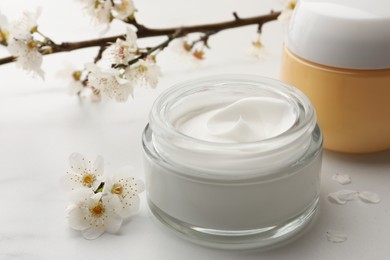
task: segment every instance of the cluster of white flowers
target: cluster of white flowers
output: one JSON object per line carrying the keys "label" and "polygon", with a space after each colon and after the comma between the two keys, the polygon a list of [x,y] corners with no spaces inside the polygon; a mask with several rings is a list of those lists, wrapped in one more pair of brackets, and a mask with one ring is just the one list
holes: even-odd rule
{"label": "cluster of white flowers", "polygon": [[117,68],[102,68],[95,64],[87,64],[86,68],[88,72],[88,86],[99,91],[101,94],[114,99],[119,102],[125,102],[131,94],[132,97],[135,85],[146,85],[155,88],[157,85],[159,76],[161,75],[159,66],[157,66],[154,58],[150,56],[143,59],[140,59],[132,65],[127,65],[129,61],[133,60],[140,54],[137,44],[137,37],[135,32],[128,27],[125,40],[119,39],[105,50],[102,56],[115,65],[123,65]]}
{"label": "cluster of white flowers", "polygon": [[42,41],[40,41],[35,38],[38,27],[37,21],[41,13],[41,9],[39,9],[35,12],[24,12],[21,19],[13,23],[9,24],[5,16],[0,14],[0,44],[6,46],[10,54],[16,58],[16,65],[21,68],[34,75],[38,75],[42,78],[44,77],[44,73],[41,68],[42,60],[42,55],[39,51],[39,47],[42,45]]}
{"label": "cluster of white flowers", "polygon": [[284,4],[284,8],[281,14],[279,15],[278,20],[283,22],[288,23],[298,2],[298,0],[285,0],[283,6]]}
{"label": "cluster of white flowers", "polygon": [[109,24],[114,18],[125,21],[132,18],[136,10],[134,4],[132,0],[79,0],[83,5],[86,13],[92,17],[95,24]]}
{"label": "cluster of white flowers", "polygon": [[130,176],[127,172],[120,172],[113,176],[104,176],[103,171],[103,158],[99,155],[93,163],[79,153],[73,153],[69,159],[71,168],[62,181],[63,186],[70,191],[70,199],[72,203],[67,209],[69,223],[72,229],[82,232],[83,237],[87,239],[95,239],[102,235],[104,232],[115,233],[119,230],[124,220],[132,216],[138,211],[140,202],[138,194],[144,191],[144,185],[142,181]]}

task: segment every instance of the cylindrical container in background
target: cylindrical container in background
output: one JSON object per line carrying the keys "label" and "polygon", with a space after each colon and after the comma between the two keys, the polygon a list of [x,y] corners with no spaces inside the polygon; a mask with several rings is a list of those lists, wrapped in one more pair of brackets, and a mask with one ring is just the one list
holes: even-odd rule
{"label": "cylindrical container in background", "polygon": [[353,153],[366,153],[390,149],[390,1],[386,0],[367,1],[363,0],[300,0],[288,26],[283,53],[281,69],[281,80],[292,84],[303,91],[311,100],[317,112],[318,121],[324,135],[324,147],[331,150]]}

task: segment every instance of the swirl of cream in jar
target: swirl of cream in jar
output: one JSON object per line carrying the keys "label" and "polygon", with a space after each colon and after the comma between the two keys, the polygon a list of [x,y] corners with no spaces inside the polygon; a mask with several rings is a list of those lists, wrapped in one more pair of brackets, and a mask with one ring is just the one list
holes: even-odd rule
{"label": "swirl of cream in jar", "polygon": [[292,106],[284,100],[271,97],[246,97],[230,103],[204,108],[188,114],[178,119],[174,124],[177,131],[194,138],[207,141],[225,143],[234,143],[255,142],[271,138],[279,135],[291,128],[296,121],[296,114]]}

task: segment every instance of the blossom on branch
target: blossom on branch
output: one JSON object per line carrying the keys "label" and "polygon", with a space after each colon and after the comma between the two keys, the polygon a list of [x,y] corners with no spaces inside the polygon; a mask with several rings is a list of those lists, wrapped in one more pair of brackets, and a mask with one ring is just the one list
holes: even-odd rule
{"label": "blossom on branch", "polygon": [[110,24],[113,19],[117,19],[121,20],[126,21],[133,18],[136,9],[132,0],[78,0],[82,3],[87,14],[92,17],[94,23],[98,25],[102,24],[106,24],[106,25]]}
{"label": "blossom on branch", "polygon": [[136,10],[134,4],[132,0],[114,0],[113,15],[116,19],[123,20],[125,20],[129,18],[131,19],[133,17]]}
{"label": "blossom on branch", "polygon": [[11,55],[16,57],[16,65],[22,69],[26,70],[28,72],[32,72],[33,75],[38,75],[42,78],[44,78],[44,72],[41,68],[42,62],[42,55],[39,51],[39,49],[43,44],[42,42],[34,39],[33,35],[38,29],[37,19],[39,18],[41,11],[39,7],[36,12],[24,12],[22,18],[12,24],[11,24],[9,33],[8,46],[8,50]]}
{"label": "blossom on branch", "polygon": [[115,98],[115,100],[119,102],[123,102],[127,101],[128,97],[133,94],[134,84],[133,86],[132,82],[124,78],[120,70],[114,69],[108,69],[104,70],[95,64],[91,63],[86,65],[86,69],[89,71],[88,80],[88,87],[94,88],[98,90],[103,94],[111,98]]}
{"label": "blossom on branch", "polygon": [[[0,44],[8,46],[8,49],[12,56],[0,58],[0,65],[16,61],[18,66],[42,77],[44,73],[41,68],[43,55],[71,51],[91,47],[99,47],[98,53],[93,60],[97,64],[89,64],[84,70],[74,70],[67,75],[72,77],[72,87],[71,92],[81,97],[89,97],[99,101],[103,95],[121,102],[126,101],[133,92],[135,85],[144,85],[156,88],[161,72],[156,63],[156,56],[178,38],[187,37],[181,47],[187,53],[199,60],[204,58],[205,50],[208,46],[209,37],[223,30],[254,24],[260,28],[263,24],[277,19],[281,12],[272,12],[268,14],[249,18],[241,18],[234,13],[234,19],[226,22],[212,24],[156,29],[150,28],[136,21],[134,15],[136,11],[132,0],[79,0],[84,6],[87,12],[94,18],[97,23],[106,24],[108,29],[113,19],[118,19],[134,26],[141,37],[168,36],[165,40],[154,46],[148,47],[138,47],[136,33],[128,26],[126,36],[119,35],[77,42],[69,42],[57,43],[39,31],[37,20],[40,14],[40,8],[35,12],[26,12],[21,20],[9,26],[4,16],[0,15]],[[262,43],[258,41],[252,44],[258,50],[262,50]],[[292,10],[297,0],[292,0],[288,7]],[[193,35],[198,37],[191,41],[187,38]],[[106,69],[98,66],[108,65]],[[110,61],[105,63],[104,59]]]}
{"label": "blossom on branch", "polygon": [[115,64],[125,64],[130,60],[134,58],[138,50],[137,43],[137,36],[136,34],[131,28],[127,27],[126,30],[126,36],[125,40],[120,39],[118,38],[115,43],[109,46],[105,51],[103,55],[103,57]]}
{"label": "blossom on branch", "polygon": [[112,9],[112,5],[111,1],[107,0],[105,2],[101,3],[101,2],[95,5],[94,14],[95,22],[98,24],[109,24],[112,20],[113,18],[111,13]]}
{"label": "blossom on branch", "polygon": [[149,58],[139,60],[134,64],[126,68],[125,72],[126,78],[140,85],[147,85],[153,88],[156,88],[158,81],[159,77],[161,76],[161,72],[159,67],[156,63],[154,59],[151,57],[147,57]]}
{"label": "blossom on branch", "polygon": [[262,41],[262,35],[259,31],[257,39],[254,41],[252,41],[252,45],[249,52],[250,55],[256,58],[262,58],[264,55],[266,50],[264,45]]}
{"label": "blossom on branch", "polygon": [[87,14],[91,17],[93,22],[97,25],[103,24],[107,25],[112,21],[113,17],[111,13],[113,5],[112,4],[111,0],[79,0],[82,4]]}
{"label": "blossom on branch", "polygon": [[41,14],[42,10],[43,9],[39,7],[35,12],[24,12],[22,17],[18,20],[11,24],[11,26],[10,33],[12,38],[21,39],[25,39],[32,35],[32,34],[38,30],[38,22],[37,22]]}
{"label": "blossom on branch", "polygon": [[11,38],[8,44],[8,50],[11,55],[17,57],[16,61],[16,65],[22,69],[32,73],[34,75],[39,75],[43,80],[44,76],[44,72],[41,68],[42,62],[42,54],[38,50],[38,46],[36,40],[35,42],[31,36],[25,39],[21,39]]}

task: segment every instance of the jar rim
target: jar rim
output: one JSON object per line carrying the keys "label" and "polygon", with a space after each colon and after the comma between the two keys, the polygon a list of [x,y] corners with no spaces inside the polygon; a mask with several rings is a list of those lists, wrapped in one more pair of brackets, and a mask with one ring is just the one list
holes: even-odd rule
{"label": "jar rim", "polygon": [[[155,101],[149,116],[149,120],[153,133],[156,128],[164,129],[165,137],[170,136],[178,137],[183,141],[192,143],[195,142],[201,145],[227,149],[242,149],[253,148],[260,145],[265,145],[276,142],[287,137],[298,133],[306,129],[310,131],[314,129],[316,122],[316,118],[315,111],[309,99],[298,89],[290,85],[271,78],[264,77],[247,74],[222,74],[220,75],[208,76],[194,80],[186,81],[177,84],[164,91]],[[287,97],[294,98],[299,104],[303,106],[305,114],[302,121],[297,125],[278,135],[270,138],[251,142],[231,143],[215,142],[198,139],[184,134],[176,130],[174,126],[165,119],[166,114],[165,110],[169,102],[191,90],[199,89],[205,85],[217,85],[223,83],[233,83],[235,82],[259,85],[263,85],[278,88],[279,91],[284,90]]]}
{"label": "jar rim", "polygon": [[[149,126],[145,129],[143,138],[145,150],[152,152],[158,161],[183,177],[221,181],[237,181],[274,179],[285,176],[295,169],[302,167],[316,155],[322,146],[322,137],[317,125],[315,112],[308,98],[296,88],[277,80],[251,75],[216,75],[177,84],[164,92],[156,99],[151,110]],[[209,95],[211,104],[219,99],[213,99],[213,94],[223,94],[222,100],[239,98],[250,95],[267,96],[274,96],[290,103],[293,109],[300,108],[297,112],[297,119],[294,125],[284,132],[274,137],[253,142],[235,143],[224,143],[202,140],[188,136],[176,130],[169,116],[172,111],[180,112],[180,107],[175,106],[170,109],[172,105],[186,104],[186,97],[203,98]],[[190,95],[202,93],[206,96],[202,96]],[[191,106],[189,110],[184,112],[193,111]]]}

